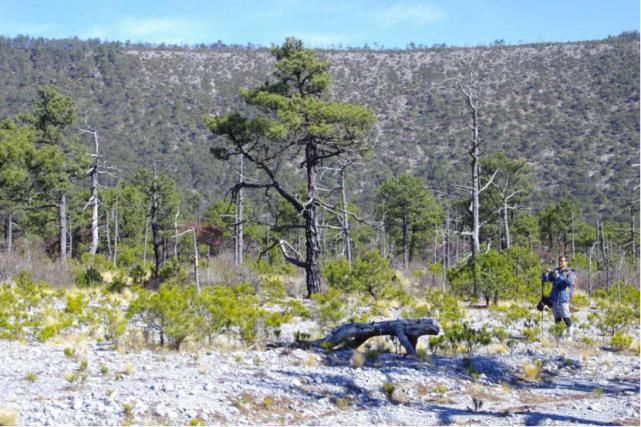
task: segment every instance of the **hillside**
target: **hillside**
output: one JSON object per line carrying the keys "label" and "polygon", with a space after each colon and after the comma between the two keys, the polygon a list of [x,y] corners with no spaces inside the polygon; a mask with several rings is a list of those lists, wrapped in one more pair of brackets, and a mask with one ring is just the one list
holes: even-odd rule
{"label": "hillside", "polygon": [[[504,151],[512,157],[526,160],[535,171],[540,192],[531,196],[534,209],[553,197],[578,200],[593,217],[599,211],[612,219],[627,219],[631,202],[637,198],[639,145],[639,40],[637,35],[578,43],[382,51],[358,50],[317,52],[331,62],[334,98],[369,106],[379,119],[370,137],[375,148],[372,159],[353,172],[353,197],[366,208],[371,188],[387,177],[406,170],[425,177],[432,188],[442,189],[467,171],[468,160],[462,148],[468,131],[465,104],[454,82],[472,65],[483,74],[484,102],[481,113],[481,130],[488,152]],[[109,162],[121,168],[126,176],[156,160],[184,189],[197,189],[210,198],[221,195],[229,186],[234,174],[209,154],[209,134],[202,122],[203,115],[241,108],[237,89],[262,83],[269,76],[272,60],[267,49],[214,48],[202,49],[169,48],[103,43],[98,41],[19,39],[0,38],[0,118],[29,109],[38,85],[52,83],[74,99],[80,111],[87,111],[89,120],[98,128]]]}

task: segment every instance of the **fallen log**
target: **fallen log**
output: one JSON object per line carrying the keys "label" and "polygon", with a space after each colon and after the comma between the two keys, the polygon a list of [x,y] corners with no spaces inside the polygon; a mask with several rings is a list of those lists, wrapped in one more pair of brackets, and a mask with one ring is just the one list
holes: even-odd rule
{"label": "fallen log", "polygon": [[397,337],[408,354],[416,356],[416,345],[419,337],[425,335],[438,335],[440,328],[437,321],[431,318],[422,318],[420,319],[400,319],[396,320],[366,323],[351,323],[342,325],[334,329],[328,336],[317,341],[316,344],[332,349],[345,347],[354,349],[358,347],[371,337],[378,336],[388,335]]}

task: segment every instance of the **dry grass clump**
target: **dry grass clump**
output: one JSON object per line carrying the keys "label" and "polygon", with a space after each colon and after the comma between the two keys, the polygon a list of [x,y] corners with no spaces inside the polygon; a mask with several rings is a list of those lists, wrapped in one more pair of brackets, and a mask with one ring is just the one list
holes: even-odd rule
{"label": "dry grass clump", "polygon": [[365,354],[359,351],[354,351],[350,360],[350,367],[356,369],[361,368],[364,366],[365,362]]}
{"label": "dry grass clump", "polygon": [[524,363],[521,367],[521,375],[524,380],[532,382],[538,381],[540,377],[542,370],[543,364],[540,360],[536,360],[536,361]]}
{"label": "dry grass clump", "polygon": [[11,426],[16,425],[17,414],[16,411],[8,408],[0,408],[0,426]]}

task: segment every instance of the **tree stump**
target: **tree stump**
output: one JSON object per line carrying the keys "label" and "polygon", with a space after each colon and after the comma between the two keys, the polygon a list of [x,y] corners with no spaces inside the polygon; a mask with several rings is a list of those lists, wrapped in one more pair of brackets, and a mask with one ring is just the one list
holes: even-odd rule
{"label": "tree stump", "polygon": [[416,356],[416,345],[419,337],[425,335],[438,335],[440,328],[437,321],[431,318],[422,318],[420,319],[401,319],[390,321],[386,321],[366,323],[351,323],[342,325],[333,330],[328,336],[315,342],[319,345],[327,346],[332,349],[345,347],[354,349],[358,347],[368,339],[375,336],[389,335],[397,337],[408,354]]}

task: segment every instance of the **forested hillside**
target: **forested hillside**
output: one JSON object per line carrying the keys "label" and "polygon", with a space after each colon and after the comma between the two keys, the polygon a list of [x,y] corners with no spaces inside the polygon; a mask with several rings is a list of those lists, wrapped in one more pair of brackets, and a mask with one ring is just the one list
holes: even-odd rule
{"label": "forested hillside", "polygon": [[[466,103],[455,83],[471,69],[479,72],[481,89],[480,130],[487,153],[504,152],[512,159],[525,161],[534,173],[533,190],[524,205],[537,210],[550,201],[566,200],[578,202],[590,222],[599,216],[628,222],[630,204],[638,198],[639,114],[639,34],[633,33],[605,40],[573,43],[465,48],[438,48],[390,51],[356,50],[316,52],[331,63],[332,92],[334,99],[368,106],[378,119],[368,138],[374,148],[369,159],[349,170],[350,195],[363,211],[373,207],[373,191],[384,179],[405,172],[424,178],[439,198],[469,174],[469,161],[463,147],[468,136]],[[208,201],[223,196],[235,178],[230,169],[210,155],[211,137],[201,120],[205,114],[218,114],[244,108],[239,99],[239,89],[264,82],[274,62],[268,50],[221,46],[193,48],[159,47],[76,40],[46,40],[21,37],[0,39],[0,117],[4,118],[30,109],[39,85],[52,84],[75,101],[77,109],[101,135],[101,150],[110,164],[119,168],[125,178],[130,178],[141,168],[150,168],[154,159],[161,171],[175,179],[181,190],[198,190]]]}

